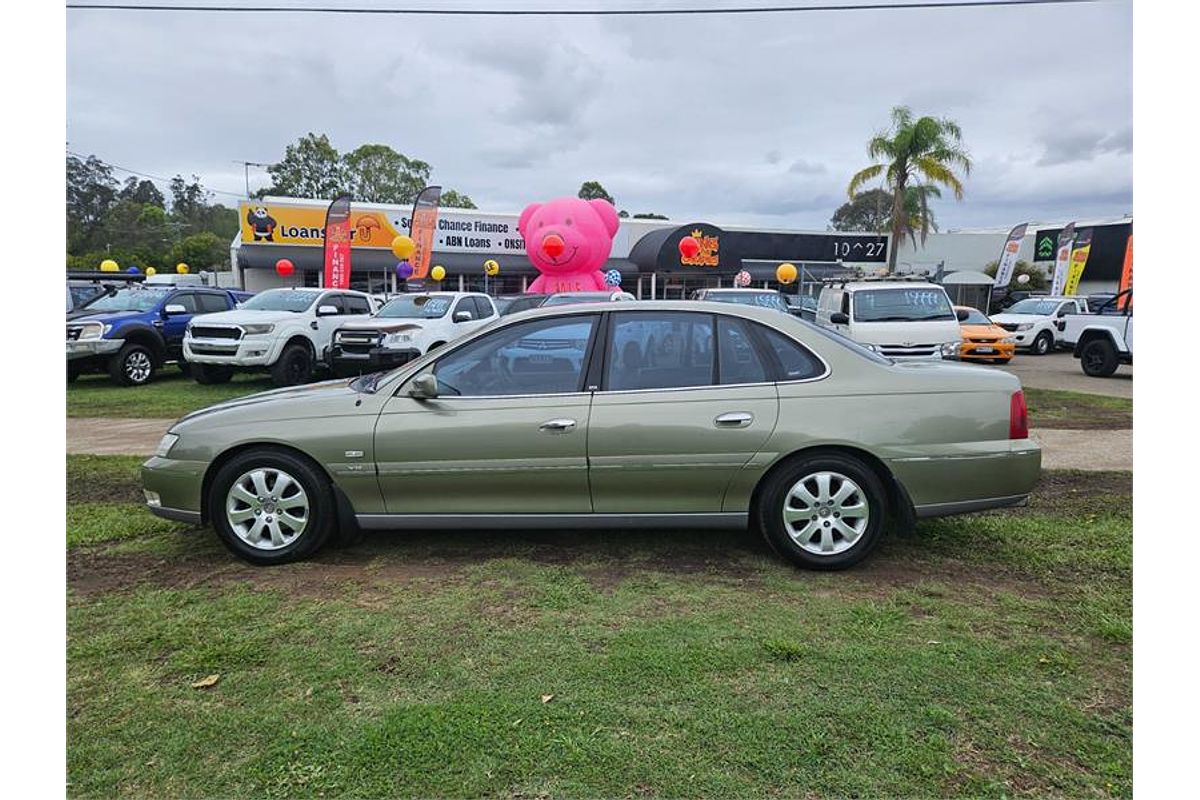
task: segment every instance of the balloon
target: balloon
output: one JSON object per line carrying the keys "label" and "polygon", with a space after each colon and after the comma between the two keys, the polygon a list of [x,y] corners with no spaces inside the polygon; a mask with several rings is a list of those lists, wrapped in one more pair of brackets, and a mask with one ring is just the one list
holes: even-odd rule
{"label": "balloon", "polygon": [[127,269],[127,273],[132,274],[139,274],[140,272],[139,268],[135,266],[132,266]]}
{"label": "balloon", "polygon": [[778,282],[785,284],[789,284],[795,281],[798,275],[797,269],[794,264],[788,263],[783,263],[776,269],[776,275]]}
{"label": "balloon", "polygon": [[181,262],[176,265],[176,272],[179,274],[187,274],[189,271],[189,266],[185,263]]}
{"label": "balloon", "polygon": [[148,267],[145,272],[146,276],[149,277],[157,274],[157,270],[153,267]]}
{"label": "balloon", "polygon": [[413,267],[410,262],[403,260],[396,265],[395,271],[397,276],[402,280],[406,280],[412,276],[414,271]]}
{"label": "balloon", "polygon": [[605,283],[607,286],[614,287],[620,286],[622,278],[620,271],[616,269],[610,269],[605,274]]}
{"label": "balloon", "polygon": [[1025,273],[1021,273],[1015,278],[1019,284],[1024,284],[1029,282],[1030,278],[1029,274]]}
{"label": "balloon", "polygon": [[277,274],[284,277],[292,275],[295,270],[294,264],[288,259],[279,259],[276,263],[275,267]]}
{"label": "balloon", "polygon": [[399,235],[392,240],[392,250],[395,256],[402,261],[407,259],[412,255],[416,248],[416,244],[412,238],[406,235]]}
{"label": "balloon", "polygon": [[119,266],[117,262],[111,259],[104,259],[100,265],[100,270],[104,272],[115,272],[119,271]]}
{"label": "balloon", "polygon": [[679,250],[681,255],[685,258],[691,259],[698,255],[700,251],[700,244],[693,236],[684,236],[679,243]]}
{"label": "balloon", "polygon": [[750,285],[752,279],[749,273],[745,270],[740,270],[734,277],[735,286],[740,287],[745,287]]}
{"label": "balloon", "polygon": [[435,265],[431,270],[430,275],[432,280],[440,282],[446,277],[446,271],[444,267],[440,265]]}
{"label": "balloon", "polygon": [[489,276],[494,276],[498,274],[500,270],[500,266],[497,261],[490,259],[484,262],[484,273]]}

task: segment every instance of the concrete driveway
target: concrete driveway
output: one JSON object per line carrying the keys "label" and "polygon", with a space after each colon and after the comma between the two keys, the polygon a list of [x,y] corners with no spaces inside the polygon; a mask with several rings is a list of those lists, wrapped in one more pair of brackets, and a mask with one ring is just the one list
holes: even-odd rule
{"label": "concrete driveway", "polygon": [[1042,356],[1036,356],[1018,352],[1016,356],[1008,365],[998,368],[1016,375],[1021,379],[1023,386],[1041,389],[1054,389],[1127,398],[1133,398],[1133,379],[1132,366],[1121,365],[1113,376],[1106,378],[1093,378],[1084,374],[1077,359],[1069,352],[1058,352]]}

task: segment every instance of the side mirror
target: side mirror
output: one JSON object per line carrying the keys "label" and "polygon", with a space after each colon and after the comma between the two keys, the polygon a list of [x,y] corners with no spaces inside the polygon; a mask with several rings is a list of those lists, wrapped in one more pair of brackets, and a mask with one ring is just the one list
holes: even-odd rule
{"label": "side mirror", "polygon": [[849,318],[847,314],[842,312],[836,312],[830,315],[830,324],[841,325],[849,324]]}
{"label": "side mirror", "polygon": [[170,316],[184,314],[188,313],[186,307],[180,304],[169,304],[164,307],[163,312],[165,316]]}
{"label": "side mirror", "polygon": [[426,399],[434,399],[438,397],[438,382],[436,376],[432,373],[425,373],[416,377],[412,383],[409,392],[410,396],[417,400]]}
{"label": "side mirror", "polygon": [[322,305],[318,307],[316,314],[319,317],[336,315],[339,313],[337,307],[333,305]]}
{"label": "side mirror", "polygon": [[959,322],[964,322],[968,319],[969,315],[968,311],[964,309],[955,309],[956,317]]}
{"label": "side mirror", "polygon": [[455,323],[470,321],[473,319],[473,315],[467,311],[460,311],[455,313],[453,319]]}

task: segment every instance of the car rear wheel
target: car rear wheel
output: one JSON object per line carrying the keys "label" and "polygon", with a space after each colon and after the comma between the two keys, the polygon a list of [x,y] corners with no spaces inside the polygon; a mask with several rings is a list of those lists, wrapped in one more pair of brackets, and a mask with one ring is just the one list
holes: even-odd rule
{"label": "car rear wheel", "polygon": [[113,382],[120,386],[139,386],[148,383],[153,377],[156,367],[153,353],[148,347],[134,343],[127,343],[121,349],[108,363],[108,371]]}
{"label": "car rear wheel", "polygon": [[1031,348],[1033,353],[1037,355],[1045,355],[1049,353],[1053,347],[1053,335],[1047,331],[1042,331],[1035,339]]}
{"label": "car rear wheel", "polygon": [[228,383],[232,379],[234,372],[233,368],[224,366],[197,363],[191,365],[190,373],[197,383],[205,385]]}
{"label": "car rear wheel", "polygon": [[1118,358],[1116,350],[1109,340],[1101,338],[1094,338],[1083,346],[1080,353],[1081,366],[1085,374],[1094,377],[1108,377],[1115,373],[1118,365]]}
{"label": "car rear wheel", "polygon": [[829,453],[800,458],[774,473],[763,487],[757,506],[759,527],[770,545],[779,553],[801,567],[826,570],[845,569],[863,560],[877,547],[882,538],[886,511],[886,493],[880,479],[869,467],[853,457]]}
{"label": "car rear wheel", "polygon": [[276,363],[270,369],[273,382],[276,386],[283,387],[305,383],[311,380],[313,372],[313,358],[307,347],[302,344],[297,343],[286,346]]}
{"label": "car rear wheel", "polygon": [[298,454],[277,448],[262,448],[241,453],[222,466],[213,479],[208,499],[209,516],[221,540],[229,550],[239,557],[254,564],[269,565],[305,559],[317,551],[327,540],[334,526],[334,498],[328,479],[314,464]]}

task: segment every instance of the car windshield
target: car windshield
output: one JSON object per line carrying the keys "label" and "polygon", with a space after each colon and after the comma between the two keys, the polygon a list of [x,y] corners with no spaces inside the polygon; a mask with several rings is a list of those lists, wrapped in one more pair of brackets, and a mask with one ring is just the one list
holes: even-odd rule
{"label": "car windshield", "polygon": [[962,322],[963,324],[978,325],[988,325],[992,324],[989,318],[977,309],[971,308],[966,308],[963,310],[967,311],[967,317]]}
{"label": "car windshield", "polygon": [[317,299],[321,295],[321,291],[308,291],[288,289],[273,289],[258,294],[241,304],[241,308],[246,310],[285,311],[299,313],[306,311]]}
{"label": "car windshield", "polygon": [[1018,302],[1007,309],[1005,313],[1042,316],[1048,316],[1055,313],[1060,301],[1043,299],[1029,298]]}
{"label": "car windshield", "polygon": [[168,293],[170,289],[152,289],[137,287],[131,287],[118,290],[115,294],[99,298],[86,306],[89,311],[100,312],[145,311],[154,308]]}
{"label": "car windshield", "polygon": [[703,299],[709,301],[730,303],[769,308],[782,311],[788,311],[787,304],[777,292],[764,291],[762,292],[711,292],[704,295]]}
{"label": "car windshield", "polygon": [[854,319],[859,322],[955,320],[955,315],[944,290],[939,287],[915,286],[910,288],[879,289],[861,290],[853,293]]}
{"label": "car windshield", "polygon": [[454,298],[447,296],[415,295],[405,295],[389,301],[378,313],[378,317],[414,319],[431,319],[444,317],[449,310]]}

